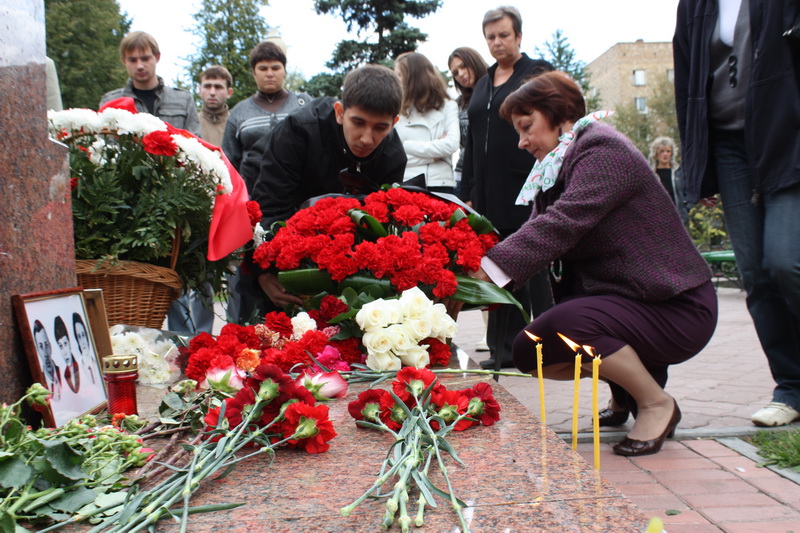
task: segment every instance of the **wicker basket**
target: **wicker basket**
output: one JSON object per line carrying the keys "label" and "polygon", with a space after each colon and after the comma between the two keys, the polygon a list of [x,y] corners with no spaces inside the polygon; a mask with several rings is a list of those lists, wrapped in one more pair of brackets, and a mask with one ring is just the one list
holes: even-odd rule
{"label": "wicker basket", "polygon": [[109,324],[123,324],[161,329],[170,305],[180,295],[182,284],[178,275],[173,269],[130,261],[120,261],[119,266],[97,268],[98,260],[76,260],[76,271],[79,285],[86,289],[91,288],[102,288]]}

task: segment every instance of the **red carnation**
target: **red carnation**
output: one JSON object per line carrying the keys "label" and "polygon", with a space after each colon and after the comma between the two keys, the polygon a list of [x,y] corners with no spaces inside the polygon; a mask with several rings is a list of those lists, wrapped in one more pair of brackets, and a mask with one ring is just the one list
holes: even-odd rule
{"label": "red carnation", "polygon": [[[437,413],[448,425],[453,422],[461,415],[467,413],[469,403],[469,399],[462,391],[446,390],[442,390],[431,394],[432,403],[435,407]],[[473,425],[472,421],[466,419],[462,419],[455,425],[454,430],[461,431]],[[435,426],[434,429],[439,429]]]}
{"label": "red carnation", "polygon": [[351,416],[356,420],[365,420],[369,422],[376,422],[375,417],[380,418],[381,412],[381,401],[383,397],[390,395],[385,389],[370,389],[360,393],[355,400],[351,401],[348,406],[348,410]]}
{"label": "red carnation", "polygon": [[142,143],[145,151],[151,154],[156,155],[174,157],[178,151],[178,146],[167,131],[158,130],[148,134],[143,138]]}
{"label": "red carnation", "polygon": [[452,354],[451,347],[445,343],[435,338],[425,338],[418,343],[421,345],[427,345],[429,354],[430,361],[429,366],[448,366]]}
{"label": "red carnation", "polygon": [[349,309],[348,305],[337,297],[331,295],[327,295],[321,300],[319,310],[321,318],[327,322],[328,322],[337,316],[348,311]]}
{"label": "red carnation", "polygon": [[331,446],[327,443],[337,435],[329,418],[329,408],[324,405],[313,406],[302,403],[293,403],[287,407],[284,413],[285,419],[282,428],[284,439],[294,436],[298,438],[289,441],[290,444],[304,449],[309,453],[315,454],[327,451]]}
{"label": "red carnation", "polygon": [[278,333],[284,337],[291,337],[293,330],[293,328],[290,317],[284,313],[280,312],[270,312],[265,315],[264,324],[271,330]]}
{"label": "red carnation", "polygon": [[[392,387],[394,392],[399,398],[405,402],[413,401],[414,395],[418,398],[422,396],[423,391],[429,387],[431,383],[437,379],[434,373],[427,369],[417,369],[413,367],[403,367],[397,374],[396,378],[392,383]],[[436,388],[442,388],[441,384]]]}
{"label": "red carnation", "polygon": [[262,217],[262,212],[258,203],[258,202],[250,200],[246,202],[246,207],[248,212],[248,216],[250,221],[250,225],[254,227],[261,221]]}
{"label": "red carnation", "polygon": [[469,398],[468,414],[472,417],[478,419],[481,424],[486,426],[490,426],[500,419],[500,414],[501,409],[499,404],[493,395],[493,390],[490,384],[483,382],[479,382],[470,389],[465,389],[461,391]]}

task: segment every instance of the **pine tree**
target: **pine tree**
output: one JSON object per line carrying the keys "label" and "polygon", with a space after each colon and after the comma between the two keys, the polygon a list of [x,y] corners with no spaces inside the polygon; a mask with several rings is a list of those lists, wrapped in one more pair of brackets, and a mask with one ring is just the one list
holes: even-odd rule
{"label": "pine tree", "polygon": [[585,62],[576,59],[575,52],[560,28],[553,33],[551,40],[545,42],[542,49],[537,46],[534,53],[536,57],[540,57],[550,62],[556,69],[567,73],[579,84],[585,96],[588,111],[593,111],[599,109],[600,100],[599,95],[590,87],[590,77]]}
{"label": "pine tree", "polygon": [[315,9],[318,14],[332,14],[341,16],[350,32],[354,29],[361,40],[344,40],[338,43],[330,61],[326,65],[336,73],[342,74],[360,65],[368,63],[378,63],[389,64],[398,55],[404,52],[415,51],[419,43],[427,40],[427,34],[422,33],[419,29],[410,26],[403,20],[407,17],[419,19],[441,8],[442,0],[315,0]]}
{"label": "pine tree", "polygon": [[45,0],[46,34],[46,53],[56,64],[64,108],[76,107],[96,109],[103,94],[111,90],[124,86],[127,79],[127,74],[119,54],[119,43],[130,27],[131,21],[120,12],[120,7],[116,0]]}
{"label": "pine tree", "polygon": [[193,15],[196,24],[191,32],[202,40],[197,53],[189,57],[188,77],[196,82],[199,74],[206,68],[212,65],[222,65],[229,70],[233,78],[234,93],[227,103],[232,108],[235,104],[256,92],[256,86],[248,60],[250,52],[256,45],[266,38],[269,27],[260,12],[260,8],[268,4],[267,0],[203,0],[199,11]]}

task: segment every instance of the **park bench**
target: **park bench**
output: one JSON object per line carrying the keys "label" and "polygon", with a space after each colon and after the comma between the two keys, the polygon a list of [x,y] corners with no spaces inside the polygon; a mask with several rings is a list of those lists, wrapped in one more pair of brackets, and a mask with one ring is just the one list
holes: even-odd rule
{"label": "park bench", "polygon": [[721,250],[715,251],[700,252],[709,265],[716,280],[716,287],[719,287],[720,280],[722,279],[733,284],[741,290],[743,287],[736,264],[734,254],[732,250]]}

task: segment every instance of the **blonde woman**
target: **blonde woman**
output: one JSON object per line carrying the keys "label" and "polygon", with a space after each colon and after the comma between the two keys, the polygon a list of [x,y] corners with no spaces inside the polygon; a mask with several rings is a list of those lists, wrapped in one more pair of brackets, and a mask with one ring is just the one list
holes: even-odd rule
{"label": "blonde woman", "polygon": [[688,225],[688,217],[689,207],[685,199],[683,173],[677,163],[677,147],[673,139],[669,137],[658,137],[651,143],[648,161],[672,199],[678,211],[680,218],[684,225]]}

